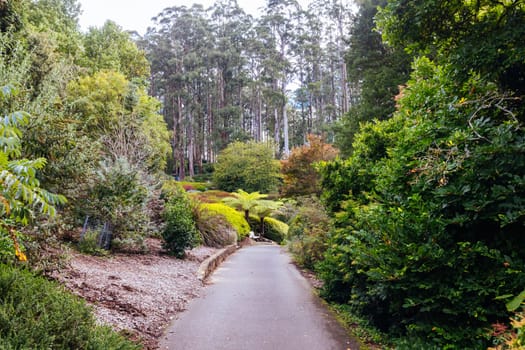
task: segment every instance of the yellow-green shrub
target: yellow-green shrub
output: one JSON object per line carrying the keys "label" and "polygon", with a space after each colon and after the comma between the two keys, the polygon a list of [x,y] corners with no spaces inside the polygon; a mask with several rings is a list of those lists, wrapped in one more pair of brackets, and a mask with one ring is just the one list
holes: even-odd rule
{"label": "yellow-green shrub", "polygon": [[265,237],[278,243],[282,242],[285,237],[286,237],[288,232],[288,228],[289,228],[287,224],[279,220],[269,217],[264,218],[265,226]]}
{"label": "yellow-green shrub", "polygon": [[247,236],[250,230],[250,227],[243,215],[243,214],[228,206],[224,204],[220,203],[204,203],[200,205],[202,208],[207,210],[212,213],[215,213],[219,215],[222,215],[237,233],[239,240]]}

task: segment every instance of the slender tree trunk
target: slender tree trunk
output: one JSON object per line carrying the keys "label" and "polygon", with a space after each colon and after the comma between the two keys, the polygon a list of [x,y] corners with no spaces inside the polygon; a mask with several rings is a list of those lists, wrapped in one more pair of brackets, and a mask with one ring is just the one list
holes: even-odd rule
{"label": "slender tree trunk", "polygon": [[172,172],[173,170],[173,175],[178,176],[178,163],[179,155],[178,156],[179,149],[179,143],[178,126],[179,118],[178,114],[180,113],[180,98],[181,97],[177,96],[177,101],[173,101],[173,107],[177,106],[177,108],[172,108],[173,118],[173,136],[172,134],[173,139],[172,143],[173,147],[173,156],[174,162]]}
{"label": "slender tree trunk", "polygon": [[[342,15],[343,17],[343,12],[341,11],[338,19],[338,23],[339,39],[337,40],[338,54],[340,58],[340,70],[341,78],[340,76],[341,102],[341,109],[342,115],[348,111],[348,90],[347,77],[346,64],[344,58],[343,60],[344,55],[343,50],[341,43],[344,37],[344,25]],[[343,7],[341,3],[341,10]]]}
{"label": "slender tree trunk", "polygon": [[274,138],[276,143],[279,147],[280,149],[280,127],[279,112],[277,107],[274,107],[274,118],[275,122],[274,127]]}
{"label": "slender tree trunk", "polygon": [[194,150],[195,144],[194,140],[193,123],[193,115],[191,111],[188,111],[188,130],[187,134],[188,144],[188,158],[189,176],[193,178],[195,176],[194,169],[194,156],[195,148]]}
{"label": "slender tree trunk", "polygon": [[178,102],[177,125],[177,144],[176,149],[178,157],[179,164],[178,165],[178,171],[177,173],[180,180],[183,180],[185,176],[185,159],[184,150],[185,146],[184,137],[184,131],[182,127],[182,121],[183,105],[181,96],[179,94],[178,98]]}
{"label": "slender tree trunk", "polygon": [[285,86],[283,81],[283,87],[282,91],[284,98],[282,109],[283,123],[283,131],[284,147],[283,152],[285,156],[288,156],[290,152],[289,145],[289,133],[288,126],[289,128],[288,122],[287,107]]}
{"label": "slender tree trunk", "polygon": [[263,141],[262,140],[262,100],[260,90],[261,89],[257,88],[257,106],[256,127],[256,140],[259,142]]}
{"label": "slender tree trunk", "polygon": [[264,221],[265,217],[260,217],[260,228],[261,232],[260,235],[264,237],[265,235],[265,225]]}
{"label": "slender tree trunk", "polygon": [[212,144],[213,136],[213,126],[214,118],[213,114],[212,101],[210,93],[208,93],[207,96],[207,112],[208,116],[207,121],[208,121],[207,128],[207,133],[205,134],[207,149],[207,160],[208,162],[212,162],[214,161],[213,152],[213,142]]}

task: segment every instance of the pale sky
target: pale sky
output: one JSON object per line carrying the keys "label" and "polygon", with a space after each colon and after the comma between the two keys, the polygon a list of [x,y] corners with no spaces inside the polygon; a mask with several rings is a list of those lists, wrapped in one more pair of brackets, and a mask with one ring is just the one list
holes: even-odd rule
{"label": "pale sky", "polygon": [[[210,7],[214,2],[214,0],[147,0],[143,1],[131,0],[78,0],[81,5],[82,13],[79,20],[82,30],[85,30],[91,26],[101,27],[105,21],[109,19],[115,22],[125,30],[135,30],[141,35],[145,34],[147,27],[152,25],[151,18],[156,16],[164,9],[168,7],[185,5],[190,8],[193,3],[200,3],[206,8]],[[249,14],[256,16],[259,8],[264,7],[266,0],[238,0],[238,4]],[[311,0],[300,0],[302,7]]]}

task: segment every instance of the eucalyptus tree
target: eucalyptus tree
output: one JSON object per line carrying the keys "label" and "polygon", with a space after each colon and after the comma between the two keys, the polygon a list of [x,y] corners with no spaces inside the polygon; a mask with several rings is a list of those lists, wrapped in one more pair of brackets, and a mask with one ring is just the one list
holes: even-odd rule
{"label": "eucalyptus tree", "polygon": [[214,150],[215,154],[234,139],[243,139],[244,130],[250,130],[250,117],[245,115],[244,96],[243,91],[248,81],[248,77],[246,73],[247,52],[246,48],[247,40],[247,34],[252,26],[253,18],[242,10],[235,0],[223,0],[217,2],[209,9],[210,15],[210,24],[215,37],[215,42],[212,55],[212,63],[216,71],[215,81],[217,93],[215,107],[212,112],[217,116],[215,128],[212,132],[216,139],[216,144]]}
{"label": "eucalyptus tree", "polygon": [[[201,128],[195,128],[195,121],[205,117],[207,100],[209,101],[207,85],[210,72],[206,68],[213,43],[213,38],[204,9],[199,4],[189,8],[184,6],[167,8],[155,18],[156,26],[150,29],[146,35],[148,42],[148,52],[152,65],[152,92],[161,99],[164,104],[164,116],[173,131],[174,166],[173,171],[176,176],[184,179],[188,160],[189,176],[193,176],[196,145],[195,140],[196,129],[205,135],[205,131]],[[202,159],[202,155],[197,153],[197,159]]]}
{"label": "eucalyptus tree", "polygon": [[286,88],[293,78],[293,73],[291,57],[293,55],[292,44],[295,40],[295,29],[297,16],[301,9],[299,3],[295,0],[269,0],[265,9],[265,13],[260,19],[260,26],[266,28],[267,40],[267,53],[266,68],[271,86],[271,93],[268,95],[272,101],[274,132],[274,139],[280,146],[281,136],[281,129],[283,143],[282,148],[285,155],[289,153],[290,149],[289,142],[289,127],[287,111],[288,98]]}
{"label": "eucalyptus tree", "polygon": [[321,86],[320,82],[323,75],[323,64],[326,53],[322,48],[323,36],[323,27],[322,18],[309,11],[305,11],[300,14],[297,29],[296,27],[297,35],[293,47],[296,59],[297,70],[296,71],[296,79],[299,85],[295,92],[294,98],[299,110],[300,122],[296,124],[296,130],[293,131],[299,134],[293,138],[295,139],[294,145],[302,145],[306,139],[306,135],[313,132],[318,132],[315,121],[318,117],[318,111],[322,114],[322,103]]}
{"label": "eucalyptus tree", "polygon": [[332,123],[349,109],[349,99],[350,101],[346,68],[344,57],[351,21],[352,9],[349,1],[343,0],[315,0],[308,6],[308,11],[311,15],[316,16],[321,19],[323,24],[321,30],[322,46],[323,54],[319,58],[323,69],[318,75],[313,83],[312,92],[318,99],[318,116],[321,120],[321,124]]}

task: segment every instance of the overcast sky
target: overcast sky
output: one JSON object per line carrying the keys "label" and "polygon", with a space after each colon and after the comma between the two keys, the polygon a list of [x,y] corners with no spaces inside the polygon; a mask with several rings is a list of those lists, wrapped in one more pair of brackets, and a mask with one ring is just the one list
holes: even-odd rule
{"label": "overcast sky", "polygon": [[[82,29],[85,30],[91,26],[101,27],[105,21],[109,19],[117,23],[125,30],[135,30],[142,35],[146,32],[147,27],[152,25],[151,18],[157,15],[164,9],[171,6],[179,6],[184,5],[190,7],[194,3],[200,3],[206,8],[211,6],[215,0],[144,0],[140,1],[136,0],[79,0],[83,12],[80,17],[80,24]],[[246,12],[255,16],[260,8],[265,5],[266,0],[238,0],[238,3]],[[305,4],[309,3],[309,0],[301,0],[300,3]]]}

